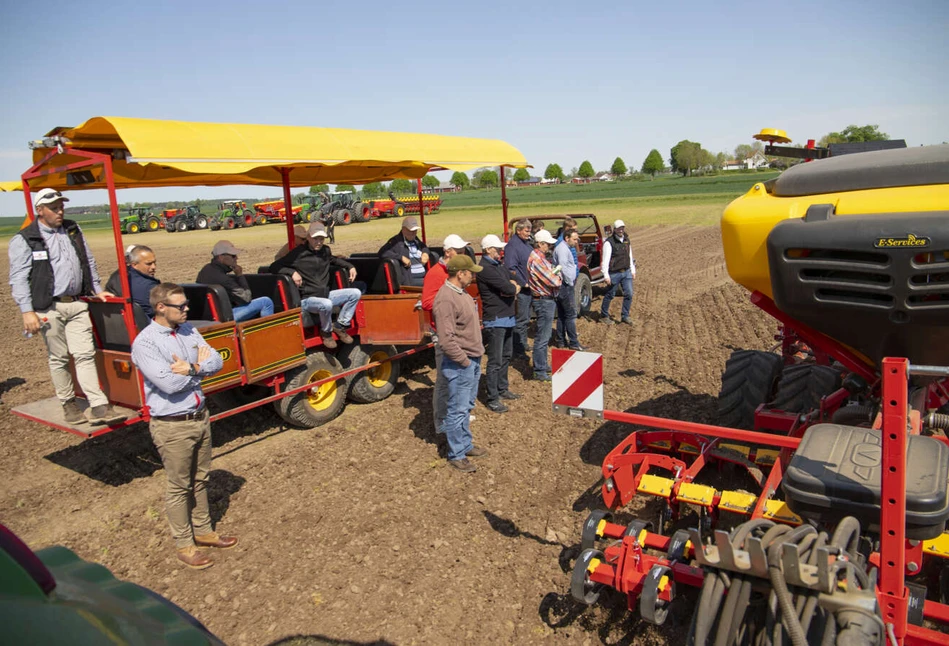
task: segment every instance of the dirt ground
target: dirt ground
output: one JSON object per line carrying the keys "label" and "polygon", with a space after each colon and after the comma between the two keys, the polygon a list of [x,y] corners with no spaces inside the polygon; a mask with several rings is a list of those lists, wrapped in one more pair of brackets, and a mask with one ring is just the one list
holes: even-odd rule
{"label": "dirt ground", "polygon": [[[504,416],[491,413],[479,403],[472,427],[476,442],[491,451],[471,476],[452,471],[438,454],[431,419],[432,370],[428,365],[406,370],[395,394],[382,403],[350,406],[332,423],[310,431],[286,429],[269,407],[214,424],[214,464],[210,492],[213,517],[220,531],[241,536],[239,547],[216,555],[216,566],[198,573],[178,565],[163,511],[164,474],[144,425],[87,441],[10,416],[8,408],[52,395],[42,341],[21,339],[19,314],[6,288],[0,291],[0,325],[8,332],[0,341],[0,411],[0,472],[6,481],[0,496],[0,519],[35,549],[58,543],[110,568],[116,576],[153,588],[195,615],[228,644],[305,643],[299,636],[319,637],[336,644],[554,643],[587,644],[673,643],[680,638],[692,612],[686,601],[674,607],[668,625],[656,630],[626,610],[624,597],[607,593],[595,607],[578,606],[569,596],[570,568],[579,551],[580,527],[590,510],[601,505],[598,490],[601,460],[632,429],[625,425],[553,415],[549,385],[525,380],[512,369],[511,389],[524,395]],[[633,326],[601,327],[589,320],[579,321],[580,343],[604,355],[606,408],[713,423],[720,373],[732,348],[767,349],[775,329],[726,275],[718,227],[656,226],[631,229],[637,260]],[[135,239],[156,249],[161,279],[190,281],[207,258],[207,249],[180,238],[154,232]],[[269,226],[266,240],[255,230],[233,232],[229,237],[247,251],[241,263],[251,271],[273,254]],[[93,240],[103,279],[116,266],[110,240],[100,235]],[[337,246],[338,253],[375,248],[379,241],[348,241]],[[0,274],[7,276],[4,252]]]}

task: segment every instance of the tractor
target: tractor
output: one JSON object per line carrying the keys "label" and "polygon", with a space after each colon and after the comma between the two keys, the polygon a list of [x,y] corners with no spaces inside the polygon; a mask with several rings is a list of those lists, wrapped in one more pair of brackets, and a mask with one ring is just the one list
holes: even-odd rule
{"label": "tractor", "polygon": [[162,227],[162,223],[161,219],[150,212],[147,208],[141,207],[127,208],[127,215],[120,220],[121,230],[122,234],[133,234],[145,231],[155,231]]}
{"label": "tractor", "polygon": [[[648,623],[663,624],[681,587],[699,587],[688,644],[946,644],[949,621],[949,438],[949,145],[837,155],[794,166],[772,181],[758,183],[726,208],[720,225],[729,275],[751,293],[751,301],[779,322],[773,350],[735,350],[725,365],[718,401],[720,427],[601,409],[602,418],[638,426],[608,454],[603,462],[601,495],[607,509],[593,511],[583,525],[580,553],[571,578],[571,595],[583,604],[595,603],[604,587],[620,591]],[[622,523],[617,517],[627,505],[641,510]]]}
{"label": "tractor", "polygon": [[368,203],[362,201],[358,195],[351,191],[330,193],[336,206],[335,211],[336,222],[342,225],[365,222],[371,219],[372,215],[372,210]]}
{"label": "tractor", "polygon": [[200,212],[199,207],[194,205],[190,205],[179,209],[165,209],[162,213],[165,219],[165,228],[168,233],[181,232],[196,229],[208,229],[212,222],[212,218]]}
{"label": "tractor", "polygon": [[266,217],[247,207],[246,202],[237,200],[227,200],[219,203],[219,211],[215,219],[221,224],[216,228],[230,229],[241,227],[249,227],[258,224],[264,224],[268,221]]}

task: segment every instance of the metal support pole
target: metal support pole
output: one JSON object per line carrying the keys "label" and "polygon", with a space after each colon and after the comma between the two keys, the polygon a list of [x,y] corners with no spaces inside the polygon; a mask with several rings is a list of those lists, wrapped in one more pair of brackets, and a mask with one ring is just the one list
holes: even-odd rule
{"label": "metal support pole", "polygon": [[503,165],[499,167],[500,172],[501,194],[501,198],[503,221],[503,239],[506,243],[509,239],[508,224],[508,201],[506,195],[506,189],[505,174],[504,172],[505,166]]}
{"label": "metal support pole", "polygon": [[422,183],[421,179],[417,179],[417,184],[418,196],[419,212],[421,231],[421,238],[423,243],[427,244],[426,230],[424,210],[423,202]]}
{"label": "metal support pole", "polygon": [[288,235],[288,249],[291,250],[295,247],[294,222],[294,218],[292,210],[292,196],[290,190],[290,168],[281,168],[280,171],[282,179],[285,207],[287,235]]}

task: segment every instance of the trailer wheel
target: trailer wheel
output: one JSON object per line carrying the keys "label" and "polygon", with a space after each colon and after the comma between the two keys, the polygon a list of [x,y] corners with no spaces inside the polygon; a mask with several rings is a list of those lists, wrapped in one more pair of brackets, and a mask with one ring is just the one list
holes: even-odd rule
{"label": "trailer wheel", "polygon": [[589,605],[595,604],[600,595],[603,585],[589,580],[589,569],[594,558],[600,561],[606,560],[602,551],[591,549],[587,549],[582,551],[575,564],[571,578],[571,594],[578,602]]}
{"label": "trailer wheel", "polygon": [[840,389],[841,377],[838,371],[828,366],[812,364],[786,365],[781,372],[773,400],[770,405],[774,408],[793,413],[807,413],[820,407],[820,399]]}
{"label": "trailer wheel", "polygon": [[222,226],[221,219],[217,217],[214,217],[209,220],[208,228],[213,231],[221,230]]}
{"label": "trailer wheel", "polygon": [[[319,426],[337,417],[344,408],[348,386],[344,378],[321,385],[311,391],[306,391],[278,400],[275,404],[278,414],[291,425],[301,428],[311,428]],[[342,371],[340,364],[333,356],[320,352],[315,352],[308,355],[306,365],[289,370],[286,374],[286,389],[290,390],[329,377]]]}
{"label": "trailer wheel", "polygon": [[255,224],[258,225],[264,225],[268,223],[268,219],[266,215],[261,214],[261,215],[256,216],[255,220]]}
{"label": "trailer wheel", "polygon": [[189,230],[188,224],[185,220],[181,219],[176,222],[175,227],[179,232],[184,232]]}
{"label": "trailer wheel", "polygon": [[733,351],[727,362],[722,377],[722,383],[718,398],[718,409],[719,423],[724,426],[750,430],[754,429],[754,414],[757,407],[770,399],[783,364],[782,357],[769,352],[746,350]]}
{"label": "trailer wheel", "polygon": [[173,233],[177,231],[176,227],[176,223],[173,221],[168,221],[166,224],[165,230],[169,233]]}
{"label": "trailer wheel", "polygon": [[236,228],[237,222],[233,216],[228,216],[223,219],[222,227],[227,230],[232,230]]}
{"label": "trailer wheel", "polygon": [[589,515],[583,525],[581,537],[581,550],[592,550],[596,542],[600,538],[599,531],[599,526],[602,521],[608,522],[612,520],[612,512],[605,510],[594,510]]}
{"label": "trailer wheel", "polygon": [[195,221],[195,228],[201,230],[209,228],[209,221],[207,216],[202,214],[197,217]]}
{"label": "trailer wheel", "polygon": [[397,203],[394,208],[394,213],[399,217],[405,216],[406,206],[402,203]]}
{"label": "trailer wheel", "polygon": [[579,273],[576,278],[575,287],[576,309],[577,315],[581,316],[589,313],[591,308],[592,300],[592,284],[590,278],[585,274]]}
{"label": "trailer wheel", "polygon": [[[396,360],[385,363],[375,368],[353,375],[350,380],[348,395],[351,401],[362,403],[370,403],[382,401],[392,394],[400,376],[400,361]],[[398,353],[393,345],[381,346],[370,345],[364,346],[354,344],[347,347],[339,357],[344,370],[360,367],[374,361],[381,361]]]}
{"label": "trailer wheel", "polygon": [[352,213],[347,209],[338,209],[334,214],[335,219],[338,225],[349,225],[352,221]]}

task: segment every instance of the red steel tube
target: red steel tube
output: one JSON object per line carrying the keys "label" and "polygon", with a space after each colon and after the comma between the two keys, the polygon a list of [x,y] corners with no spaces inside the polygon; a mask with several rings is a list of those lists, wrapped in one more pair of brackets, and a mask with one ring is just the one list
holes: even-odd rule
{"label": "red steel tube", "polygon": [[790,437],[702,424],[609,410],[603,410],[603,419],[628,423],[655,428],[668,429],[703,435],[708,435],[738,441],[796,449],[800,442],[799,438]]}
{"label": "red steel tube", "polygon": [[294,222],[294,218],[292,210],[292,198],[290,186],[290,175],[291,169],[287,168],[280,168],[284,195],[285,215],[285,222],[288,238],[288,249],[291,250],[295,247]]}

